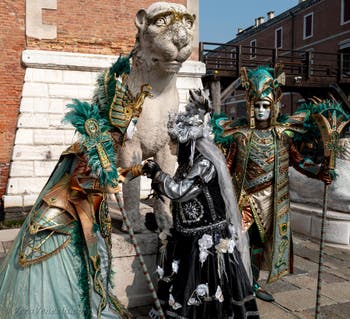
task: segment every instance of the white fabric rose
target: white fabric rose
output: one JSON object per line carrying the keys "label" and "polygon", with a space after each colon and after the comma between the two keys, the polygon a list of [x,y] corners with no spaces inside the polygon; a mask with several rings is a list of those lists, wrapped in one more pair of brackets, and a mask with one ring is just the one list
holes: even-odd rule
{"label": "white fabric rose", "polygon": [[196,291],[197,296],[202,297],[208,296],[209,294],[209,289],[208,284],[201,284],[197,286]]}
{"label": "white fabric rose", "polygon": [[228,253],[233,254],[235,246],[236,246],[236,242],[232,239],[229,240]]}
{"label": "white fabric rose", "polygon": [[193,305],[197,306],[198,305],[201,303],[200,300],[197,299],[193,297],[189,298],[189,299],[187,303],[187,305],[191,305],[189,306]]}
{"label": "white fabric rose", "polygon": [[161,280],[164,276],[164,269],[162,268],[158,265],[156,271],[156,272],[158,275]]}
{"label": "white fabric rose", "polygon": [[220,242],[215,247],[218,253],[227,253],[227,252],[232,254],[234,252],[234,248],[236,244],[235,243],[233,239],[220,239]]}
{"label": "white fabric rose", "polygon": [[199,259],[202,265],[206,260],[210,252],[207,250],[210,249],[213,245],[213,239],[211,235],[205,234],[198,240],[199,247],[199,251],[200,251],[199,255]]}
{"label": "white fabric rose", "polygon": [[169,300],[168,302],[171,307],[175,310],[176,310],[182,307],[182,305],[181,304],[176,302],[172,294],[169,294]]}
{"label": "white fabric rose", "polygon": [[215,298],[220,302],[223,302],[224,300],[224,298],[221,287],[218,284],[217,289],[215,294]]}
{"label": "white fabric rose", "polygon": [[200,261],[202,265],[203,265],[203,264],[206,260],[209,253],[205,250],[206,251],[202,250],[204,251],[200,251],[199,258]]}
{"label": "white fabric rose", "polygon": [[178,272],[179,264],[179,260],[174,260],[172,263],[172,270],[175,274],[176,273]]}
{"label": "white fabric rose", "polygon": [[205,234],[198,240],[199,247],[203,249],[208,249],[212,247],[213,245],[213,239],[211,235]]}

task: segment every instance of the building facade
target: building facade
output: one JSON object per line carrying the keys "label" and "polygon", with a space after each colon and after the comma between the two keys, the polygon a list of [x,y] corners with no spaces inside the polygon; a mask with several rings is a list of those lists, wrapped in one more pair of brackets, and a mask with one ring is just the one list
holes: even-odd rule
{"label": "building facade", "polygon": [[[350,66],[350,0],[296,0],[296,5],[288,10],[276,16],[273,11],[266,12],[266,16],[257,17],[251,26],[245,29],[239,29],[235,38],[227,43],[227,45],[240,46],[245,58],[241,65],[254,65],[268,64],[275,60],[285,65],[286,69],[294,74],[294,82],[301,81],[300,86],[308,87],[308,82],[302,82],[304,69],[302,63],[308,60],[309,66],[308,75],[316,80],[311,86],[317,86],[317,81],[325,80],[330,82],[339,80],[338,72],[343,76],[349,76]],[[284,107],[283,112],[289,113],[293,112],[304,98],[297,93],[289,92],[287,87],[282,103]],[[244,96],[238,92],[234,98],[230,98],[224,103],[226,112],[235,115],[242,113],[244,108]],[[348,97],[350,92],[347,84],[342,88]]]}
{"label": "building facade", "polygon": [[[0,29],[0,43],[2,44],[2,54],[0,55],[0,99],[3,112],[0,115],[0,137],[2,142],[0,146],[0,198],[1,198],[1,218],[20,215],[31,207],[55,165],[61,152],[72,143],[74,132],[71,127],[61,123],[66,107],[73,97],[88,101],[92,96],[97,75],[112,64],[120,54],[128,54],[132,50],[137,30],[134,24],[134,17],[140,8],[147,8],[155,0],[126,1],[125,0],[111,1],[111,0],[92,1],[92,0],[4,0],[0,2],[0,17],[3,24]],[[190,61],[185,63],[179,75],[180,83],[178,83],[180,98],[184,102],[186,98],[187,88],[185,82],[197,85],[205,67],[197,60],[198,32],[196,31],[194,40],[194,49]],[[173,2],[186,5],[190,12],[198,16],[198,0],[173,0]],[[187,79],[197,79],[195,84]],[[186,81],[181,82],[181,77],[186,78]]]}

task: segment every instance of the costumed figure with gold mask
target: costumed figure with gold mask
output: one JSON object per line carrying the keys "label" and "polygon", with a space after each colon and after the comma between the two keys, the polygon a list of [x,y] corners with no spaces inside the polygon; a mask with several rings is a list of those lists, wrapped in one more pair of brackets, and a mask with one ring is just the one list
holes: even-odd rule
{"label": "costumed figure with gold mask", "polygon": [[[211,129],[209,125],[209,102],[204,91],[190,91],[191,98],[185,112],[172,115],[168,123],[168,131],[170,138],[169,146],[173,154],[177,155],[178,167],[174,177],[164,173],[156,162],[147,159],[142,171],[152,180],[152,186],[159,195],[170,198],[174,225],[170,235],[164,232],[160,233],[161,245],[160,249],[161,255],[157,271],[159,277],[158,286],[158,294],[167,318],[200,319],[227,318],[259,318],[255,297],[252,290],[249,246],[247,233],[242,230],[240,213],[236,200],[232,195],[233,191],[231,179],[226,164],[224,156],[210,138]],[[159,318],[156,312],[152,311],[151,318]]]}
{"label": "costumed figure with gold mask", "polygon": [[246,99],[248,115],[247,119],[232,121],[222,115],[214,116],[212,123],[215,134],[215,142],[221,146],[226,156],[227,164],[232,177],[240,210],[242,214],[243,228],[249,233],[251,252],[251,261],[254,280],[253,288],[258,298],[267,301],[273,301],[273,296],[262,288],[258,283],[260,269],[269,271],[267,283],[271,283],[292,271],[292,237],[290,225],[290,205],[288,187],[288,170],[290,165],[308,177],[319,179],[330,184],[331,180],[326,170],[301,156],[293,142],[293,135],[297,133],[301,134],[307,131],[302,127],[305,116],[303,112],[290,116],[279,116],[281,93],[280,85],[284,83],[284,74],[278,64],[275,68],[267,67],[259,67],[253,70],[241,69],[241,82],[246,91]]}
{"label": "costumed figure with gold mask", "polygon": [[65,116],[65,121],[71,123],[79,134],[79,140],[62,154],[55,168],[26,219],[12,247],[0,268],[0,318],[35,319],[41,318],[60,319],[112,318],[118,319],[131,317],[111,291],[112,272],[111,267],[111,218],[108,211],[107,194],[119,191],[119,181],[139,175],[142,171],[136,167],[125,169],[117,168],[118,152],[127,134],[128,128],[139,117],[143,101],[149,93],[144,86],[137,97],[132,97],[125,83],[125,78],[130,69],[129,57],[120,57],[118,61],[99,78],[94,100],[92,104],[75,100],[69,105],[70,111]]}

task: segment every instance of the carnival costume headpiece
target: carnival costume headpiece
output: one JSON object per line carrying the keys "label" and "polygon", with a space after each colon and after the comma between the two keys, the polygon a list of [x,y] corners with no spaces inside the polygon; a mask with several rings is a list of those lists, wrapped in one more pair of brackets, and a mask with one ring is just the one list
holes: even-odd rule
{"label": "carnival costume headpiece", "polygon": [[190,165],[192,165],[195,150],[196,140],[202,137],[208,137],[211,131],[209,124],[210,122],[210,117],[209,112],[211,108],[211,104],[209,98],[208,93],[203,90],[197,89],[199,90],[190,90],[190,96],[189,103],[186,105],[185,112],[175,113],[169,114],[168,131],[170,138],[184,144],[189,143],[191,148]]}
{"label": "carnival costume headpiece", "polygon": [[254,105],[258,100],[267,99],[271,102],[271,126],[275,126],[279,112],[280,106],[280,101],[282,94],[280,86],[285,84],[285,74],[282,70],[282,66],[277,64],[274,68],[262,66],[252,70],[248,70],[244,67],[241,68],[241,81],[242,85],[246,90],[247,104],[248,120],[251,128],[255,128],[255,120]]}
{"label": "carnival costume headpiece", "polygon": [[117,131],[122,135],[121,144],[129,125],[132,121],[136,121],[142,110],[142,106],[145,98],[151,95],[149,91],[151,88],[147,85],[142,86],[139,94],[135,97],[131,94],[126,83],[126,78],[130,71],[130,55],[125,57],[121,57],[107,70],[98,78],[95,92],[92,104],[75,99],[72,104],[66,106],[71,109],[64,117],[64,121],[72,124],[80,134],[78,142],[80,146],[80,150],[86,155],[89,165],[95,175],[99,176],[100,184],[104,186],[116,187],[118,183],[117,158],[115,144],[110,132]]}

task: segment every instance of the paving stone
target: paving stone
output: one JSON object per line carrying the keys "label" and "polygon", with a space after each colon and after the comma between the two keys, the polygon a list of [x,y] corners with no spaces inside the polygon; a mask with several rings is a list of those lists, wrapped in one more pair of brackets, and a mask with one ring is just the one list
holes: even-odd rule
{"label": "paving stone", "polygon": [[322,286],[321,294],[328,297],[328,298],[332,299],[336,302],[342,303],[346,303],[350,302],[350,282],[337,282],[339,283],[326,284]]}
{"label": "paving stone", "polygon": [[283,279],[289,282],[291,284],[297,287],[302,288],[313,290],[316,290],[317,286],[317,279],[315,278],[310,277],[307,275],[300,275],[296,276],[287,276]]}
{"label": "paving stone", "polygon": [[344,267],[340,268],[334,269],[332,271],[334,275],[338,276],[346,280],[349,280],[350,276],[350,268],[348,267]]}
{"label": "paving stone", "polygon": [[294,313],[297,317],[299,319],[314,319],[315,317],[315,310],[313,309],[308,309],[310,310],[306,310],[301,312],[294,312]]}
{"label": "paving stone", "polygon": [[318,264],[314,262],[307,260],[304,258],[298,256],[294,256],[294,263],[296,266],[298,268],[307,272],[313,272],[318,270]]}
{"label": "paving stone", "polygon": [[325,251],[325,255],[330,256],[332,256],[336,258],[343,259],[337,256],[343,254],[349,256],[350,254],[350,250],[346,249],[343,250],[343,249],[335,247],[326,247]]}
{"label": "paving stone", "polygon": [[292,313],[287,311],[279,306],[278,304],[274,303],[265,302],[260,300],[256,300],[258,301],[258,308],[260,316],[261,319],[293,319],[298,318]]}
{"label": "paving stone", "polygon": [[346,267],[350,264],[348,263],[350,262],[336,258],[333,256],[326,256],[328,255],[324,256],[324,265],[329,268],[334,269]]}
{"label": "paving stone", "polygon": [[295,250],[294,251],[295,255],[296,255],[305,259],[308,260],[318,263],[319,257],[319,252],[314,250],[307,247],[299,247]]}
{"label": "paving stone", "polygon": [[297,287],[291,283],[283,279],[285,278],[289,277],[287,276],[282,279],[277,281],[270,284],[266,284],[266,283],[262,281],[261,284],[262,287],[272,294],[279,293],[279,292],[288,291],[292,290],[299,289],[299,287]]}
{"label": "paving stone", "polygon": [[[332,283],[345,281],[343,280],[345,279],[338,276],[334,275],[333,270],[326,270],[322,272],[322,278],[323,282],[328,283]],[[316,281],[318,277],[318,272],[314,272],[309,274],[310,278],[314,278]]]}
{"label": "paving stone", "polygon": [[341,252],[343,253],[334,254],[333,257],[341,260],[350,263],[350,253],[348,252]]}
{"label": "paving stone", "polygon": [[[304,245],[306,247],[316,251],[319,252],[320,244],[319,240],[315,241],[316,240],[305,240]],[[325,251],[329,250],[328,249],[328,247],[331,252],[332,248],[327,246],[326,246],[325,247]]]}
{"label": "paving stone", "polygon": [[[296,290],[288,291],[275,294],[274,297],[276,302],[291,311],[301,311],[315,307],[316,297],[316,291],[314,290],[312,291],[308,289],[298,289]],[[321,305],[328,305],[333,304],[336,302],[324,296],[321,300]]]}
{"label": "paving stone", "polygon": [[[350,310],[350,306],[349,302],[344,304],[338,304],[325,306],[321,306],[320,311],[320,319],[348,319],[349,317]],[[315,309],[309,309],[299,313],[295,313],[298,315],[300,319],[314,319],[315,317]]]}
{"label": "paving stone", "polygon": [[294,267],[292,275],[299,275],[308,274],[308,271],[307,270],[298,268],[295,264]]}
{"label": "paving stone", "polygon": [[[346,303],[340,303],[336,305],[332,305],[323,307],[321,307],[322,312],[324,311],[325,313],[334,314],[338,315],[340,318],[348,319],[349,318],[350,310],[350,303],[348,302]],[[331,318],[330,316],[329,318]]]}

